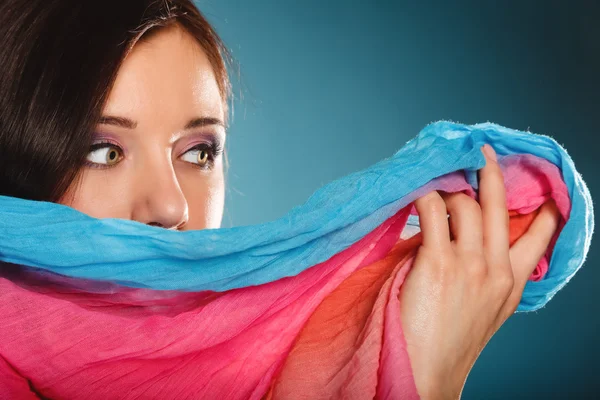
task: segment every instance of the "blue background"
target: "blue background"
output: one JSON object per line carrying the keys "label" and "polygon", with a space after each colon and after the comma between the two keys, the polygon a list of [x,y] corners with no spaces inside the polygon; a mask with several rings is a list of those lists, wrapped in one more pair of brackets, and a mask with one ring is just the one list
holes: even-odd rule
{"label": "blue background", "polygon": [[[196,2],[218,31],[240,65],[241,79],[235,82],[236,102],[226,150],[230,163],[224,227],[253,224],[276,219],[306,200],[320,186],[392,155],[430,122],[443,118],[467,124],[490,121],[513,128],[551,135],[567,149],[595,199],[600,181],[597,173],[598,131],[593,117],[600,113],[600,6],[591,1],[568,2],[449,2],[351,1],[215,0]],[[594,295],[600,278],[598,245],[594,241],[584,267],[542,311],[512,316],[486,346],[467,380],[463,399],[547,398],[580,398],[600,394],[600,380],[595,378],[600,349],[596,336],[600,330],[600,315]]]}

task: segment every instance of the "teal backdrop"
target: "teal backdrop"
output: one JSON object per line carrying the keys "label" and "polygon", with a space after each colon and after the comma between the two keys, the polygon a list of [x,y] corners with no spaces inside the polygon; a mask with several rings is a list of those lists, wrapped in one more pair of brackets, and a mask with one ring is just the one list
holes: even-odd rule
{"label": "teal backdrop", "polygon": [[[513,128],[551,135],[569,151],[595,199],[599,192],[597,117],[600,113],[600,5],[592,1],[417,2],[383,1],[202,0],[197,3],[222,36],[239,65],[241,79],[235,82],[235,105],[227,146],[229,162],[228,183],[224,227],[254,224],[276,219],[306,200],[319,186],[390,156],[431,121],[446,119],[468,124],[491,121]],[[544,398],[584,398],[600,395],[598,373],[600,317],[596,290],[600,281],[600,256],[595,237],[585,265],[571,281],[542,311],[512,316],[488,344],[471,372],[462,398],[469,399]]]}

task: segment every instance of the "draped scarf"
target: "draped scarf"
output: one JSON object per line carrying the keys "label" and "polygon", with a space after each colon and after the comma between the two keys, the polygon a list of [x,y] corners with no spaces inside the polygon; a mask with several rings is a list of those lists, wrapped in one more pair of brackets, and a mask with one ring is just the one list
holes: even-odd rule
{"label": "draped scarf", "polygon": [[554,200],[562,218],[558,229],[527,284],[517,311],[541,309],[584,263],[594,227],[593,208],[590,192],[565,149],[549,136],[513,130],[489,123],[468,126],[449,122],[430,124],[391,157],[321,187],[306,202],[275,221],[250,226],[177,232],[125,220],[92,218],[64,205],[0,196],[0,398],[99,399],[367,399],[409,399],[418,398],[402,328],[399,293],[422,240],[413,201],[431,191],[462,192],[478,200],[477,172],[486,162],[480,148],[486,142],[495,148],[505,181],[510,221],[510,244],[523,235],[545,201]]}

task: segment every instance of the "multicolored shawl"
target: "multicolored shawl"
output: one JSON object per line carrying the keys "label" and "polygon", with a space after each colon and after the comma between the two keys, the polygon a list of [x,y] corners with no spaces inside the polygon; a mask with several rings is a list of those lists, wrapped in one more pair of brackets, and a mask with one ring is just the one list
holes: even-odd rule
{"label": "multicolored shawl", "polygon": [[518,309],[524,311],[540,309],[575,273],[586,258],[593,230],[593,207],[589,191],[565,150],[550,137],[512,130],[488,123],[471,126],[442,122],[430,125],[390,158],[324,186],[303,204],[277,220],[260,225],[201,231],[174,232],[129,221],[91,218],[63,205],[0,197],[0,304],[0,398],[109,399],[315,399],[418,398],[401,326],[398,295],[421,240],[413,200],[433,190],[462,191],[477,199],[477,171],[486,163],[479,147],[489,142],[497,151],[507,187],[511,243],[524,233],[543,203],[554,198],[563,219],[554,238],[527,285]]}

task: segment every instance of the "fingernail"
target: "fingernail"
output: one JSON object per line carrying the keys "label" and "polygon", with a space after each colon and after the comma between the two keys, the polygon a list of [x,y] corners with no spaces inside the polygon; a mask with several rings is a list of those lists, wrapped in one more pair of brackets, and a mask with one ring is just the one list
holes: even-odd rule
{"label": "fingernail", "polygon": [[483,147],[483,151],[488,157],[494,161],[497,161],[497,157],[495,152],[492,146],[486,143]]}

